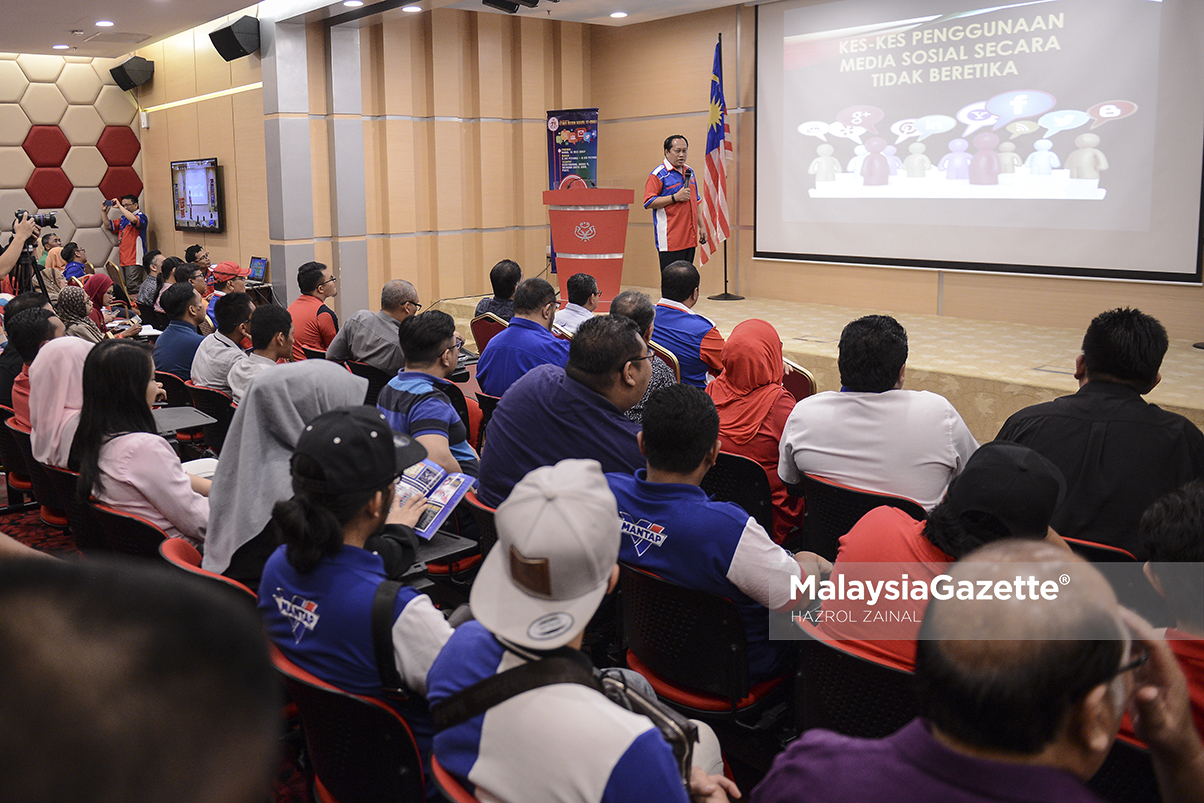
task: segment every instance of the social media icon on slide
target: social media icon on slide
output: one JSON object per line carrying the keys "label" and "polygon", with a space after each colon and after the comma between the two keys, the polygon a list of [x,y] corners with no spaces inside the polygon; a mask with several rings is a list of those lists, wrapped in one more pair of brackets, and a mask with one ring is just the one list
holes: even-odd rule
{"label": "social media icon on slide", "polygon": [[1090,115],[1083,111],[1077,110],[1060,110],[1049,112],[1041,116],[1037,123],[1047,129],[1043,137],[1048,138],[1062,131],[1081,127],[1092,119]]}
{"label": "social media icon on slide", "polygon": [[1040,115],[1052,109],[1057,99],[1051,94],[1037,90],[1015,90],[994,96],[986,102],[985,109],[999,116],[994,125],[995,131],[1016,119]]}

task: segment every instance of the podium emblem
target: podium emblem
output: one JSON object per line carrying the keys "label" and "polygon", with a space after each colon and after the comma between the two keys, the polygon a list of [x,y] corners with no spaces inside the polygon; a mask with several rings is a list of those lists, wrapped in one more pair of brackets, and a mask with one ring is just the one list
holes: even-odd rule
{"label": "podium emblem", "polygon": [[588,222],[582,222],[577,225],[574,231],[575,235],[583,242],[588,242],[596,236],[597,232],[594,226]]}

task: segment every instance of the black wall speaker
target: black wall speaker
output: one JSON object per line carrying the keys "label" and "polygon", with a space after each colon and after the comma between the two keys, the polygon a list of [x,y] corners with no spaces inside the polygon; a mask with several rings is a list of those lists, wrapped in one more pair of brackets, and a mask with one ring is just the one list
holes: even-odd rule
{"label": "black wall speaker", "polygon": [[135,56],[110,70],[111,75],[118,86],[123,90],[128,91],[149,81],[154,74],[154,62]]}
{"label": "black wall speaker", "polygon": [[259,20],[250,16],[243,16],[227,27],[216,30],[209,34],[211,41],[218,52],[227,62],[249,55],[259,50],[260,45]]}

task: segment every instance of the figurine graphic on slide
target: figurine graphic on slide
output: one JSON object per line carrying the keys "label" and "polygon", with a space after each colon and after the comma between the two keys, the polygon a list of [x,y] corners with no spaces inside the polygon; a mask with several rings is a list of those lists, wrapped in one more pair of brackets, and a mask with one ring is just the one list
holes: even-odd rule
{"label": "figurine graphic on slide", "polygon": [[903,165],[908,177],[921,178],[925,177],[928,169],[932,167],[931,161],[925,154],[926,146],[921,143],[914,143],[909,146],[910,155],[903,161]]}
{"label": "figurine graphic on slide", "polygon": [[887,146],[887,141],[879,137],[874,137],[865,141],[865,147],[869,153],[864,159],[860,173],[863,179],[863,186],[882,186],[888,184],[891,171],[888,159],[883,152]]}
{"label": "figurine graphic on slide", "polygon": [[1062,167],[1059,157],[1051,151],[1053,143],[1047,139],[1040,139],[1034,143],[1035,151],[1026,158],[1025,164],[1029,169],[1031,176],[1051,176],[1052,170]]}
{"label": "figurine graphic on slide", "polygon": [[968,170],[970,185],[995,185],[999,183],[998,176],[1001,171],[1000,160],[998,155],[994,149],[999,143],[999,138],[995,133],[983,132],[974,136],[973,143],[978,150],[972,158]]}
{"label": "figurine graphic on slide", "polygon": [[893,176],[897,174],[897,172],[903,168],[902,160],[897,155],[897,148],[893,145],[888,145],[883,152],[887,159],[890,166],[890,175]]}
{"label": "figurine graphic on slide", "polygon": [[950,152],[943,156],[937,166],[939,170],[945,171],[945,179],[969,179],[968,168],[972,158],[966,151],[970,145],[965,139],[955,138],[949,144]]}
{"label": "figurine graphic on slide", "polygon": [[824,143],[818,146],[816,150],[818,155],[809,166],[808,173],[815,176],[816,182],[827,181],[835,181],[837,173],[841,172],[841,162],[833,156],[834,149],[832,145]]}
{"label": "figurine graphic on slide", "polygon": [[864,146],[859,144],[854,149],[854,157],[849,161],[846,172],[856,174],[860,174],[861,168],[865,158],[869,154]]}
{"label": "figurine graphic on slide", "polygon": [[1070,172],[1070,179],[1099,179],[1099,171],[1106,171],[1109,167],[1106,158],[1102,152],[1096,148],[1100,141],[1099,137],[1095,134],[1085,133],[1075,139],[1076,150],[1071,153],[1065,163]]}
{"label": "figurine graphic on slide", "polygon": [[1003,142],[998,147],[998,153],[1001,173],[1015,173],[1015,168],[1023,164],[1020,158],[1015,152],[1015,144],[1010,142]]}

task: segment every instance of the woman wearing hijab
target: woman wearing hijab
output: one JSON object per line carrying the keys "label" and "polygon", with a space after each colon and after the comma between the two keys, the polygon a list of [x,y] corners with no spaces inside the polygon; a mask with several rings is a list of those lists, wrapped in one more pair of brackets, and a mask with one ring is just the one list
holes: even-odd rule
{"label": "woman wearing hijab", "polygon": [[[113,314],[104,312],[114,300],[112,279],[105,274],[98,273],[90,276],[84,284],[83,288],[93,306],[88,316],[103,334],[108,335],[107,324],[116,318]],[[118,337],[131,337],[139,333],[141,329],[140,324],[135,324],[115,334]]]}
{"label": "woman wearing hijab", "polygon": [[37,461],[50,466],[67,467],[70,449],[78,423],[83,400],[82,380],[84,362],[93,345],[85,340],[74,337],[62,337],[50,341],[43,346],[29,369],[33,455]]}
{"label": "woman wearing hijab", "polygon": [[779,443],[788,417],[795,405],[795,399],[781,384],[784,367],[781,340],[772,325],[762,320],[752,319],[736,325],[721,351],[722,374],[705,389],[716,405],[720,420],[719,434],[723,451],[741,455],[759,463],[767,473],[772,493],[774,526],[771,535],[776,542],[782,543],[793,529],[802,524],[803,500],[789,496],[784,483],[778,475]]}
{"label": "woman wearing hijab", "polygon": [[320,360],[308,360],[268,368],[256,375],[234,415],[213,480],[211,515],[202,567],[257,588],[266,561],[278,544],[271,521],[273,505],[293,497],[290,462],[296,440],[308,422],[330,410],[364,403],[368,381],[352,374],[336,363]]}
{"label": "woman wearing hijab", "polygon": [[91,343],[99,343],[106,337],[91,318],[92,304],[84,289],[76,286],[67,286],[60,292],[58,300],[55,304],[55,310],[65,326],[67,335],[85,340]]}
{"label": "woman wearing hijab", "polygon": [[[56,247],[48,250],[45,267],[40,272],[47,293],[52,303],[56,301],[62,289],[66,287],[68,283],[63,271],[67,264],[66,260],[61,255],[62,247]],[[40,288],[35,281],[35,289]]]}

